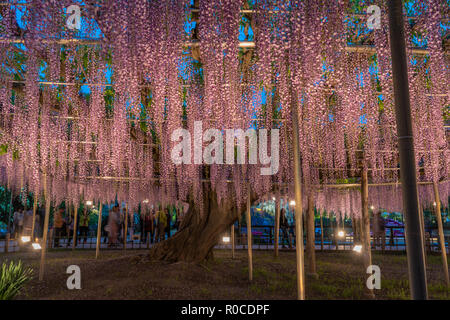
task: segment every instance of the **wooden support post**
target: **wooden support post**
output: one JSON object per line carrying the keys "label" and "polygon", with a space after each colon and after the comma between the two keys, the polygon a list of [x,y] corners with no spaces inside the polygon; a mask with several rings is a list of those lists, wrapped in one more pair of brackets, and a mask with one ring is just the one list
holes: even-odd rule
{"label": "wooden support post", "polygon": [[280,192],[278,191],[276,195],[276,200],[275,204],[276,208],[275,217],[275,222],[274,241],[274,251],[275,257],[278,257],[279,253],[279,242],[280,222],[280,211],[281,203]]}
{"label": "wooden support post", "polygon": [[232,254],[232,259],[236,258],[235,257],[235,229],[234,222],[231,226],[231,238]]}
{"label": "wooden support post", "polygon": [[50,209],[50,195],[48,194],[47,185],[47,176],[44,174],[43,180],[44,184],[45,209],[45,214],[43,232],[43,238],[41,246],[41,257],[39,275],[39,281],[42,281],[44,276],[44,272],[46,255],[47,246],[48,230],[49,223]]}
{"label": "wooden support post", "polygon": [[[423,235],[423,239],[425,245],[426,243],[425,229],[424,222],[425,224],[424,219],[423,209],[419,201],[419,210],[421,229],[421,234]],[[426,248],[424,245],[424,259],[425,267],[427,264],[427,255]]]}
{"label": "wooden support post", "polygon": [[324,213],[320,212],[320,221],[321,237],[321,251],[325,250],[324,249],[324,237],[323,220],[323,214]]}
{"label": "wooden support post", "polygon": [[31,236],[31,242],[34,242],[35,240],[35,235],[34,237],[35,231],[35,223],[36,215],[37,205],[38,197],[36,192],[34,196],[33,209],[32,223]]}
{"label": "wooden support post", "polygon": [[251,201],[250,197],[251,193],[250,189],[250,185],[249,183],[247,187],[248,189],[247,208],[246,212],[247,228],[247,239],[248,249],[249,269],[249,280],[252,281],[253,279],[253,272],[252,251],[252,239],[251,218]]}
{"label": "wooden support post", "polygon": [[[294,93],[291,79],[288,75],[289,90],[291,102],[290,108],[291,110],[293,138],[294,170],[294,182],[295,204],[295,218],[296,240],[297,271],[297,295],[299,300],[304,300],[305,298],[304,251],[303,238],[303,225],[302,202],[301,175],[300,150],[299,139],[299,120],[297,102],[297,97]],[[289,70],[290,63],[289,58],[290,54],[286,53],[286,69]]]}
{"label": "wooden support post", "polygon": [[74,206],[74,216],[73,237],[72,250],[74,250],[76,246],[77,236],[77,228],[78,210],[78,203],[79,202],[75,201]]}
{"label": "wooden support post", "polygon": [[312,195],[309,195],[308,198],[307,224],[307,239],[306,252],[309,265],[309,274],[313,276],[317,277],[315,255],[315,224],[314,207],[314,203]]}
{"label": "wooden support post", "polygon": [[96,259],[98,258],[100,249],[101,237],[101,233],[102,215],[102,204],[101,202],[99,206],[98,221],[97,234],[96,251]]}
{"label": "wooden support post", "polygon": [[[370,221],[368,199],[368,179],[367,168],[364,168],[362,172],[361,183],[361,190],[362,212],[362,240],[361,238],[362,246],[362,251],[364,267],[366,271],[369,266],[372,265],[371,252],[370,227]],[[374,297],[373,290],[369,290],[369,296]]]}
{"label": "wooden support post", "polygon": [[123,249],[126,250],[127,245],[127,241],[128,225],[128,205],[126,204],[125,210],[124,223],[124,227],[123,244],[124,245]]}
{"label": "wooden support post", "polygon": [[449,278],[449,274],[447,258],[444,233],[441,212],[441,206],[438,186],[437,182],[434,182],[433,185],[436,205],[435,207],[435,211],[438,228],[439,238],[439,242],[441,251],[441,255],[443,264],[444,272],[444,276],[446,283],[447,287],[449,287],[450,285]]}

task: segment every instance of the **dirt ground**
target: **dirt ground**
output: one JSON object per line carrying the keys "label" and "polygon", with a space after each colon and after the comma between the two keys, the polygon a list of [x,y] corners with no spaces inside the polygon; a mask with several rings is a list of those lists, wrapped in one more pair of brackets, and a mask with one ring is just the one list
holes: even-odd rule
{"label": "dirt ground", "polygon": [[[296,261],[295,252],[282,251],[276,260],[271,251],[254,251],[254,280],[249,283],[246,251],[237,251],[235,259],[231,259],[231,252],[227,250],[215,250],[214,260],[198,265],[182,263],[171,264],[147,260],[146,250],[132,251],[103,251],[99,260],[95,260],[95,251],[83,250],[73,252],[68,249],[48,252],[44,282],[38,282],[40,254],[36,252],[13,254],[4,254],[0,256],[0,263],[9,260],[21,260],[25,265],[33,268],[35,275],[16,298],[21,299],[193,299],[296,299]],[[317,252],[317,264],[318,278],[307,276],[306,283],[306,299],[367,299],[365,283],[369,275],[365,274],[359,256],[353,252]],[[382,282],[380,290],[375,290],[376,299],[409,299],[406,254],[381,254],[373,253],[373,264],[380,266]],[[450,291],[443,283],[443,274],[440,256],[427,256],[429,295],[431,299],[450,299]],[[81,272],[81,290],[67,290],[66,282],[69,275],[65,271],[69,265],[79,265]]]}

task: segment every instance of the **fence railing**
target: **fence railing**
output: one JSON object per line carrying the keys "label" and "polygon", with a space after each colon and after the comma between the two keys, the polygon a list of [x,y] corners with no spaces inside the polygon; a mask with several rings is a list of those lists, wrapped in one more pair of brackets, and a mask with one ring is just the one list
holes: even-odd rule
{"label": "fence railing", "polygon": [[[315,240],[316,250],[351,250],[356,242],[351,228],[341,228],[338,230],[344,230],[344,236],[340,237],[335,234],[336,229],[329,227],[323,227],[323,238],[320,233],[320,228],[316,227]],[[406,251],[406,245],[403,227],[386,227],[384,235],[375,234],[371,236],[372,250],[385,250]],[[274,248],[275,239],[274,226],[268,225],[262,226],[252,226],[252,244],[255,249],[269,250]],[[137,232],[132,234],[128,234],[126,246],[127,249],[147,249],[157,242],[156,235],[147,233],[147,235]],[[47,246],[50,249],[73,248],[72,235],[57,236],[52,228],[49,230]],[[95,249],[97,241],[96,231],[92,230],[86,233],[77,232],[76,249]],[[295,231],[293,225],[288,228],[280,229],[279,236],[279,249],[295,248]],[[435,252],[440,251],[439,240],[437,233],[437,229],[427,229],[425,239],[425,243],[427,252]],[[20,251],[23,246],[20,239],[13,237],[9,239],[0,239],[0,252],[13,252]],[[242,226],[235,229],[235,245],[237,249],[247,248],[247,231],[246,227]],[[110,244],[106,233],[102,233],[100,240],[100,249],[124,249],[124,244],[123,237],[119,236],[116,244]],[[226,248],[231,247],[231,243],[224,243],[219,241],[218,248]],[[449,250],[450,236],[445,236],[445,242],[447,253]],[[172,230],[171,235],[175,234],[177,230]],[[304,243],[306,243],[306,234],[304,238]]]}

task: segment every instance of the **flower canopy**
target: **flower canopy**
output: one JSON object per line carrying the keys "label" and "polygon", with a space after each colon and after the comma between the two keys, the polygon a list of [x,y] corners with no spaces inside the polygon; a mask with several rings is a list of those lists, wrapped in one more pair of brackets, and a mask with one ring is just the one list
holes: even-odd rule
{"label": "flower canopy", "polygon": [[[256,194],[265,195],[275,188],[290,188],[293,182],[292,105],[298,108],[302,177],[307,193],[325,184],[357,179],[362,168],[368,168],[372,183],[399,181],[397,141],[387,17],[384,1],[367,1],[361,8],[360,1],[342,0],[327,1],[307,0],[282,1],[188,0],[80,1],[82,20],[81,30],[71,30],[66,23],[73,0],[29,0],[20,5],[7,1],[0,3],[0,142],[3,154],[0,161],[2,182],[16,188],[27,187],[36,194],[43,191],[43,179],[47,179],[47,188],[55,201],[80,199],[127,200],[133,207],[145,199],[165,203],[187,198],[190,193],[199,204],[204,184],[209,183],[219,199],[232,197],[238,205],[245,201],[249,184]],[[449,11],[443,0],[406,1],[405,7],[410,86],[417,168],[420,181],[436,182],[448,179],[450,158],[444,123],[448,118],[449,54],[445,51],[442,34],[449,24],[442,16]],[[280,130],[280,168],[275,176],[260,176],[260,164],[230,165],[173,164],[171,157],[173,131],[182,127],[192,132],[195,121],[203,121],[203,131],[212,128],[223,130],[230,128]],[[326,188],[316,198],[316,206],[332,206],[336,211],[359,215],[360,203],[357,193]],[[390,187],[380,187],[370,196],[381,206],[399,206],[398,194]],[[382,10],[381,29],[367,29],[364,5],[378,4]],[[440,186],[448,197],[448,183]]]}

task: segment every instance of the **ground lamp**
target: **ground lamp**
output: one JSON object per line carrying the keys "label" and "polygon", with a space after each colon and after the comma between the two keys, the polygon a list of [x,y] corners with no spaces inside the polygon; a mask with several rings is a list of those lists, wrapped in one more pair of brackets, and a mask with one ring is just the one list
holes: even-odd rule
{"label": "ground lamp", "polygon": [[356,253],[361,253],[362,251],[362,245],[356,245],[353,247],[353,251],[358,252]]}

